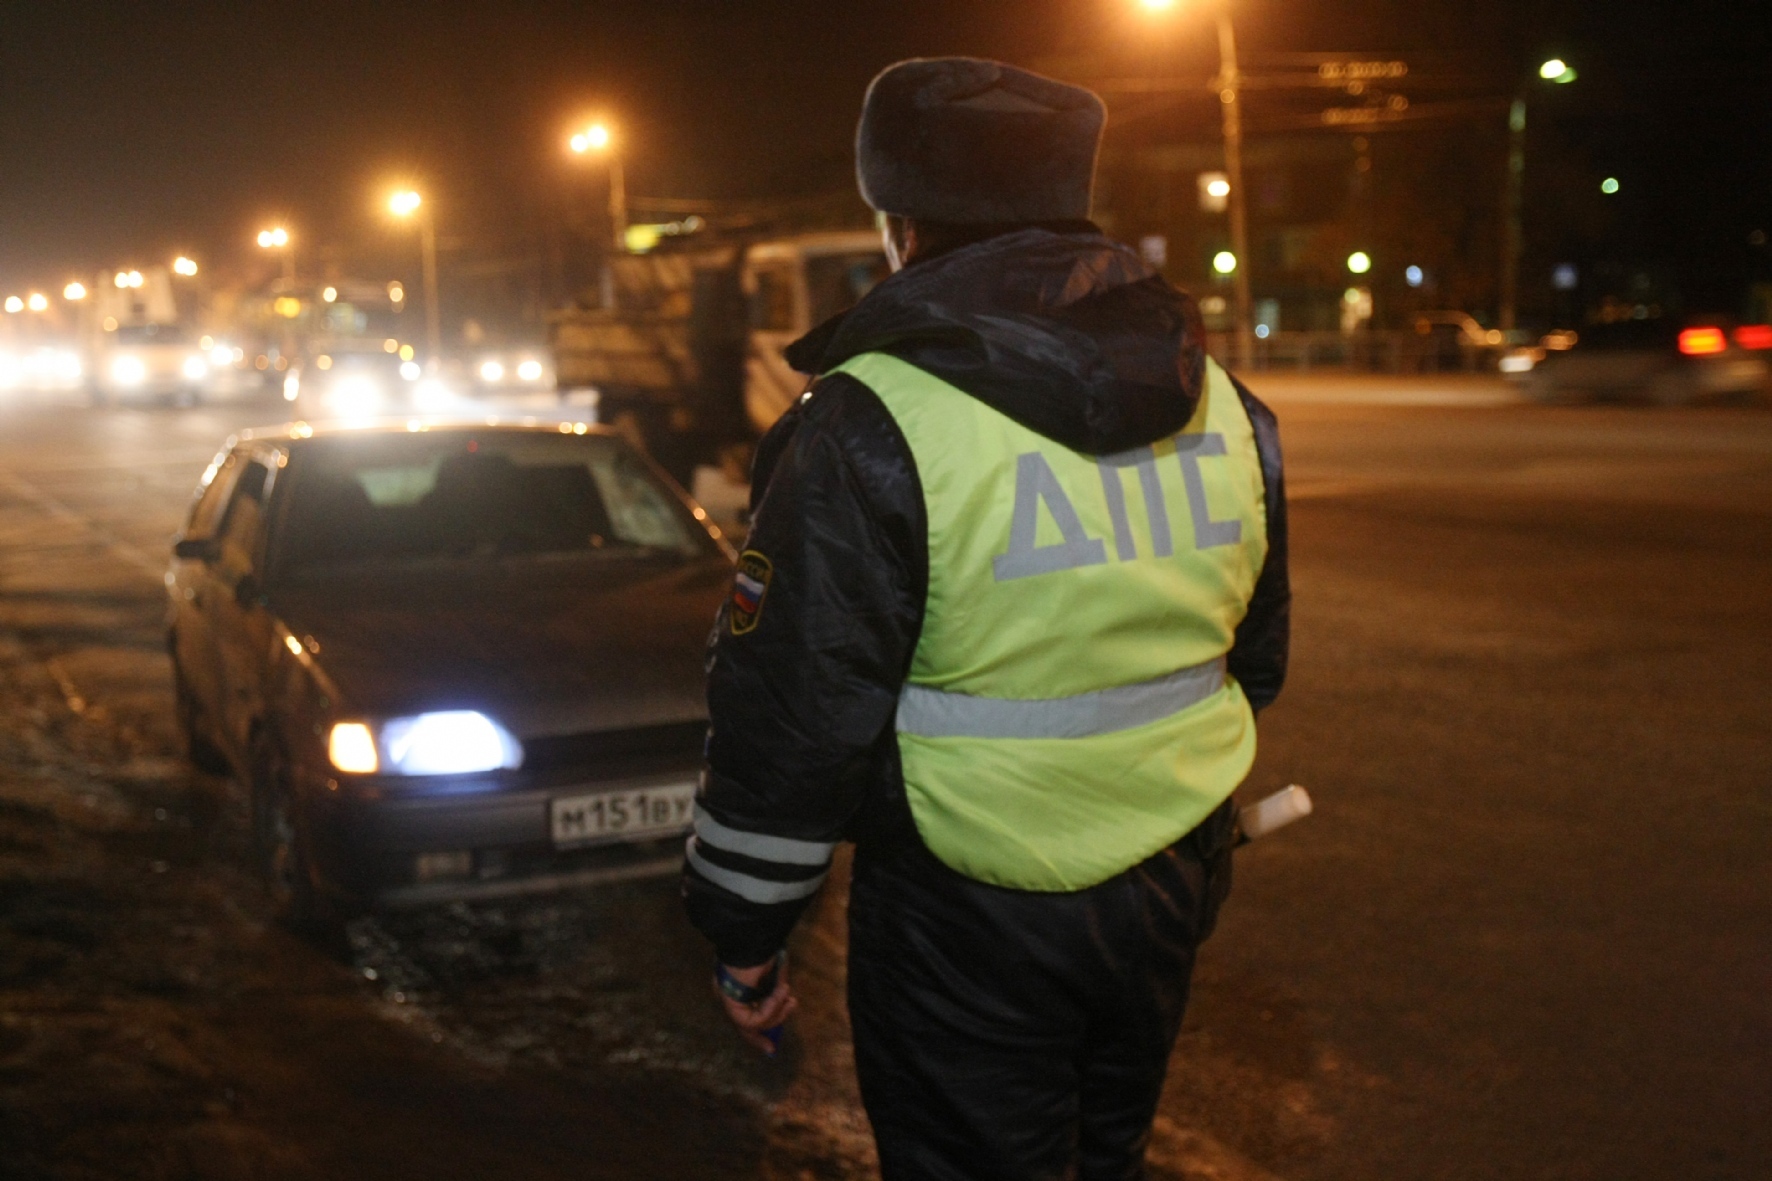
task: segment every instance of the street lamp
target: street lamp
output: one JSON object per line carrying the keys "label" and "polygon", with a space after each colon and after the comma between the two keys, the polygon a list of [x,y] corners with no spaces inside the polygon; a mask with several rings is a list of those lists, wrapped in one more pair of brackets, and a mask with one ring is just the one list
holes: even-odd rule
{"label": "street lamp", "polygon": [[[1240,93],[1243,79],[1239,67],[1234,31],[1227,0],[1214,0],[1220,56],[1220,71],[1210,84],[1221,101],[1223,146],[1225,158],[1231,252],[1237,261],[1249,258],[1241,152],[1242,140]],[[1236,360],[1239,365],[1249,365],[1254,355],[1251,291],[1246,265],[1237,265],[1232,272],[1235,296]],[[1143,7],[1153,13],[1164,13],[1178,6],[1178,0],[1139,0]]]}
{"label": "street lamp", "polygon": [[420,235],[426,310],[427,344],[427,365],[433,373],[439,368],[442,348],[434,221],[429,208],[415,190],[399,190],[390,195],[387,207],[395,218],[416,220]]}
{"label": "street lamp", "polygon": [[[1509,152],[1504,184],[1503,210],[1504,216],[1498,319],[1499,328],[1505,332],[1516,328],[1518,275],[1523,243],[1523,183],[1524,179],[1528,88],[1523,83],[1509,110]],[[1555,84],[1567,84],[1576,80],[1577,72],[1560,58],[1551,58],[1542,63],[1536,73],[1540,80]]]}
{"label": "street lamp", "polygon": [[27,305],[30,311],[40,313],[46,311],[48,304],[47,296],[39,292],[33,292],[28,296]]}
{"label": "street lamp", "polygon": [[293,288],[295,279],[293,252],[291,236],[285,228],[279,226],[260,231],[257,236],[257,243],[260,248],[280,251],[281,255],[283,280],[286,288]]}
{"label": "street lamp", "polygon": [[85,285],[77,281],[72,281],[65,286],[62,294],[65,300],[72,302],[83,300],[88,295]]}
{"label": "street lamp", "polygon": [[186,277],[194,277],[198,272],[198,265],[193,259],[181,255],[175,259],[172,265],[172,269],[175,274]]}
{"label": "street lamp", "polygon": [[623,161],[612,132],[606,124],[599,122],[571,135],[568,140],[568,149],[576,156],[601,155],[606,157],[609,180],[609,213],[614,247],[617,252],[624,250],[628,220]]}

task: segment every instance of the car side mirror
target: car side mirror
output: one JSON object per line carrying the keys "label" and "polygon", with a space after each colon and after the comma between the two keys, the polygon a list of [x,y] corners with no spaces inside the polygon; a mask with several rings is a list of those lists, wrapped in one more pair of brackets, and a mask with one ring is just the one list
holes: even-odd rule
{"label": "car side mirror", "polygon": [[214,538],[191,538],[181,537],[175,541],[173,551],[175,558],[182,560],[212,562],[220,556],[221,548],[219,540]]}
{"label": "car side mirror", "polygon": [[262,596],[263,588],[258,578],[250,571],[241,575],[234,585],[234,596],[238,605],[244,609],[249,609],[258,605]]}

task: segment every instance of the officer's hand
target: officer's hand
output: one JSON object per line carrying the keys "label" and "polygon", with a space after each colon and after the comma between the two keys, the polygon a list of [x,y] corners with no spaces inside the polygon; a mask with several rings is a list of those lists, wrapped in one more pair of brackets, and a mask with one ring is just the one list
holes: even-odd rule
{"label": "officer's hand", "polygon": [[[782,1024],[797,1010],[798,1001],[791,991],[787,963],[783,961],[774,992],[754,1007],[742,1004],[725,995],[715,983],[715,990],[729,1018],[738,1029],[744,1040],[768,1056],[774,1056],[777,1044],[764,1034]],[[773,965],[773,961],[750,968],[726,968],[729,974],[747,986],[756,987]]]}

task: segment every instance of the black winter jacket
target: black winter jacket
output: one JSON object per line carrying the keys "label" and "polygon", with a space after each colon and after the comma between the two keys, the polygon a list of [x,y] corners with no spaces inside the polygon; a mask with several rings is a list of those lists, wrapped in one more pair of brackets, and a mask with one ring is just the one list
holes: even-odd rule
{"label": "black winter jacket", "polygon": [[[822,879],[835,842],[917,840],[903,791],[894,726],[895,708],[919,637],[926,594],[928,556],[923,497],[913,457],[891,414],[866,385],[840,373],[820,381],[761,441],[753,473],[750,550],[762,555],[722,611],[710,647],[707,763],[683,885],[689,916],[730,966],[759,964],[776,953]],[[1197,405],[1204,376],[1202,333],[1194,305],[1126,248],[1101,235],[1032,229],[996,237],[908,267],[880,284],[854,308],[796,342],[787,358],[801,372],[823,374],[853,355],[875,350],[897,355],[1067,447],[1097,455],[1145,445],[1183,429]],[[1281,458],[1274,415],[1238,383],[1238,391],[1254,425],[1265,485],[1269,553],[1227,664],[1257,710],[1276,698],[1286,672],[1290,600]]]}

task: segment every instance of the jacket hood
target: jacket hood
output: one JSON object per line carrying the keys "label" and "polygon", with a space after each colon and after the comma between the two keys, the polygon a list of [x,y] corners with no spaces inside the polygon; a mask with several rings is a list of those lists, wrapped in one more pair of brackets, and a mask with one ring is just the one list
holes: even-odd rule
{"label": "jacket hood", "polygon": [[1179,431],[1193,415],[1203,387],[1205,357],[1199,318],[1193,303],[1128,248],[1097,232],[1064,233],[1032,228],[1001,235],[907,267],[877,285],[859,304],[790,345],[786,359],[798,371],[822,375],[851,357],[874,350],[897,356],[980,400],[1042,435],[1087,454],[1107,454],[1151,443]]}

